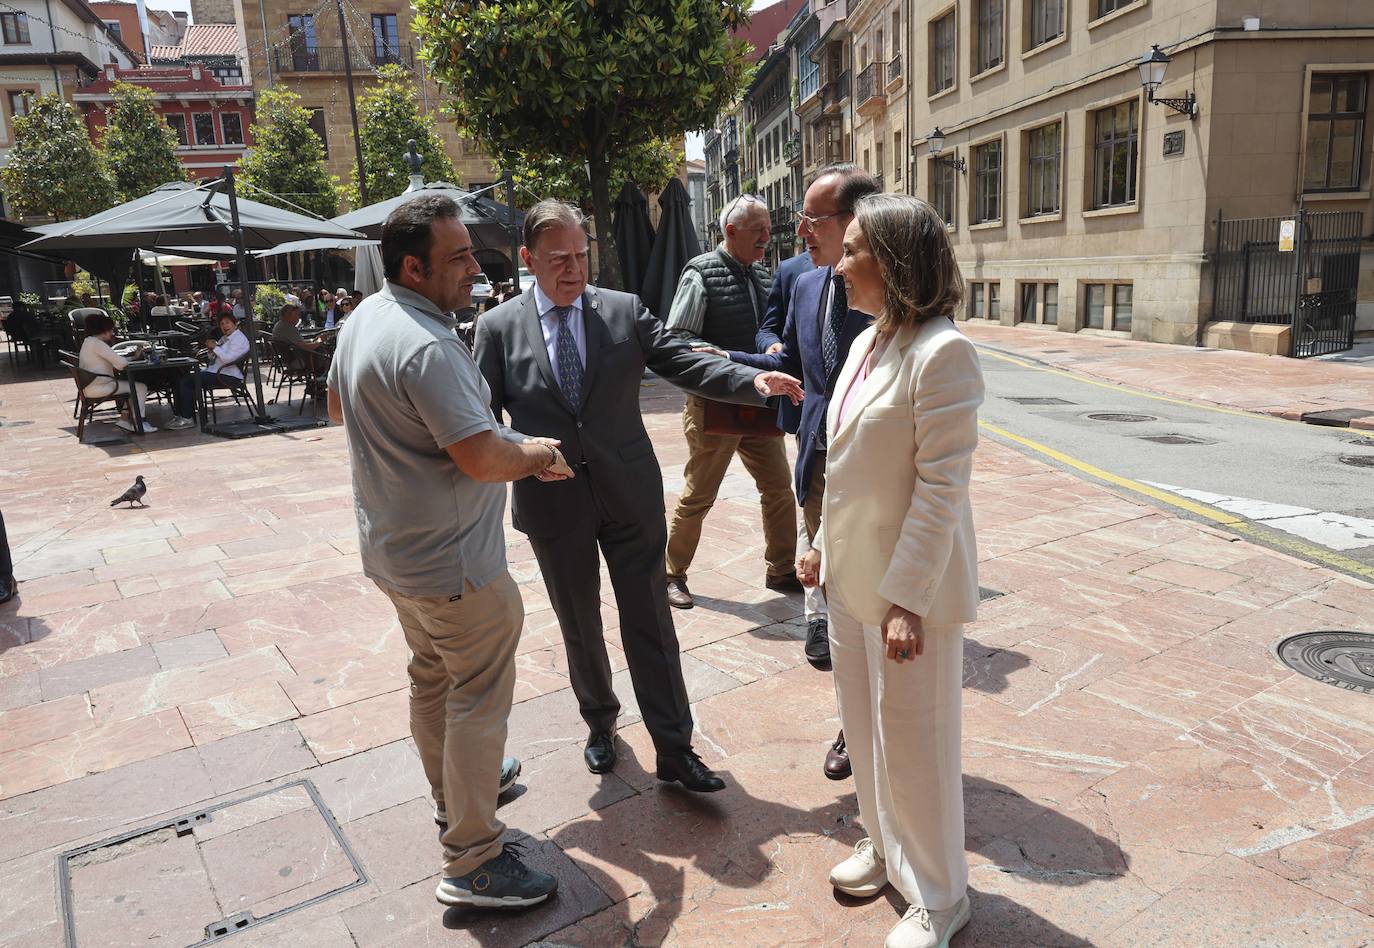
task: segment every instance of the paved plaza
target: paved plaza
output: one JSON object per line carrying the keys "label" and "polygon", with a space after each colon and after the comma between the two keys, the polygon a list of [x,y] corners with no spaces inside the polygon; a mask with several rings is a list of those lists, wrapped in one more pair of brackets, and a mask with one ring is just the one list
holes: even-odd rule
{"label": "paved plaza", "polygon": [[[84,446],[73,437],[71,378],[0,369],[0,493],[22,595],[0,609],[0,947],[62,946],[68,912],[80,946],[196,944],[212,923],[320,901],[224,938],[231,948],[400,945],[878,945],[905,908],[893,895],[862,901],[834,894],[825,876],[861,836],[852,784],[826,781],[819,765],[838,724],[831,678],[804,663],[800,598],[765,591],[757,492],[737,468],[712,514],[690,581],[699,607],[675,614],[703,759],[727,777],[728,790],[705,798],[659,785],[625,671],[609,584],[602,601],[624,711],[621,762],[612,776],[589,775],[559,633],[527,542],[508,530],[508,556],[527,608],[508,750],[524,759],[524,774],[499,811],[537,865],[561,879],[555,900],[519,915],[442,909],[433,898],[440,857],[425,784],[408,732],[404,642],[388,600],[361,576],[342,429],[335,427],[235,442],[184,432]],[[1366,945],[1374,942],[1374,699],[1289,674],[1270,651],[1284,634],[1317,629],[1374,630],[1374,588],[1083,480],[986,437],[976,455],[972,492],[987,600],[966,638],[963,747],[973,918],[954,946]],[[648,380],[641,398],[673,504],[685,456],[677,389]],[[147,510],[108,507],[137,473],[148,481]],[[62,860],[61,854],[150,826],[154,831]],[[1069,349],[1057,336],[1033,336],[1045,348]]]}

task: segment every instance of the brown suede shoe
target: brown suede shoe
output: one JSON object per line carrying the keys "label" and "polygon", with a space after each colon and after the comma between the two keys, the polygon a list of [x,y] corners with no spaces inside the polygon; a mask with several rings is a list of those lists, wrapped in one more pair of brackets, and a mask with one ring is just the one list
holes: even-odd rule
{"label": "brown suede shoe", "polygon": [[679,609],[690,609],[694,607],[694,600],[687,586],[685,579],[669,578],[667,582],[667,596],[670,606]]}
{"label": "brown suede shoe", "polygon": [[827,752],[824,763],[824,772],[826,777],[832,780],[841,780],[849,778],[852,774],[852,768],[847,752],[843,731],[841,731]]}

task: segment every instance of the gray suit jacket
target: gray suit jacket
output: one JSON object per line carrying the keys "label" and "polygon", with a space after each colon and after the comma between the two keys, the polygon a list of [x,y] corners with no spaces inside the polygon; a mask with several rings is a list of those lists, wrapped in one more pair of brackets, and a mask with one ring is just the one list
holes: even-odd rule
{"label": "gray suit jacket", "polygon": [[589,286],[582,297],[586,344],[586,364],[579,404],[570,404],[556,382],[545,343],[532,289],[484,314],[477,323],[474,356],[492,391],[492,409],[499,420],[503,409],[510,414],[512,427],[528,435],[559,438],[563,455],[576,471],[576,480],[546,483],[528,477],[513,486],[512,517],[514,528],[534,537],[551,537],[589,522],[641,523],[666,532],[661,471],[639,410],[639,389],[645,368],[694,394],[721,401],[757,405],[766,403],[752,385],[758,370],[734,364],[721,357],[697,352],[666,329],[634,295]]}

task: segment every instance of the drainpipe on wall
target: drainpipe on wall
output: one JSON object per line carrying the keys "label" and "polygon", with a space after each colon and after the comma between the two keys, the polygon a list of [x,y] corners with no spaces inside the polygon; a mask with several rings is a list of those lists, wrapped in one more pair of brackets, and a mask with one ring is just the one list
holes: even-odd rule
{"label": "drainpipe on wall", "polygon": [[265,12],[264,0],[258,0],[264,45],[264,55],[267,74],[267,83],[269,87],[273,82],[272,68],[271,46],[269,39],[267,22]]}
{"label": "drainpipe on wall", "polygon": [[[45,9],[47,20],[49,25],[52,45],[52,51],[55,56],[59,50],[51,4],[51,0],[45,0]],[[56,85],[56,90],[57,94],[61,99],[63,91],[62,81],[55,63],[52,68]]]}

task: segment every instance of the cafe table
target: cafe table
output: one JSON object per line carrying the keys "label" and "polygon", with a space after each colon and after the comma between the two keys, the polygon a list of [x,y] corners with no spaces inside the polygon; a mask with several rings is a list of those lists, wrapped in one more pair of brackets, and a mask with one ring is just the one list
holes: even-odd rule
{"label": "cafe table", "polygon": [[[157,363],[145,357],[130,361],[119,375],[129,381],[132,389],[134,383],[141,382],[147,386],[149,391],[174,391],[181,377],[201,371],[202,365],[199,360],[191,357],[163,355]],[[137,397],[130,397],[130,406],[134,434],[141,436],[143,432],[143,420]],[[203,417],[203,397],[198,384],[195,388],[196,396],[196,415],[198,419]]]}

